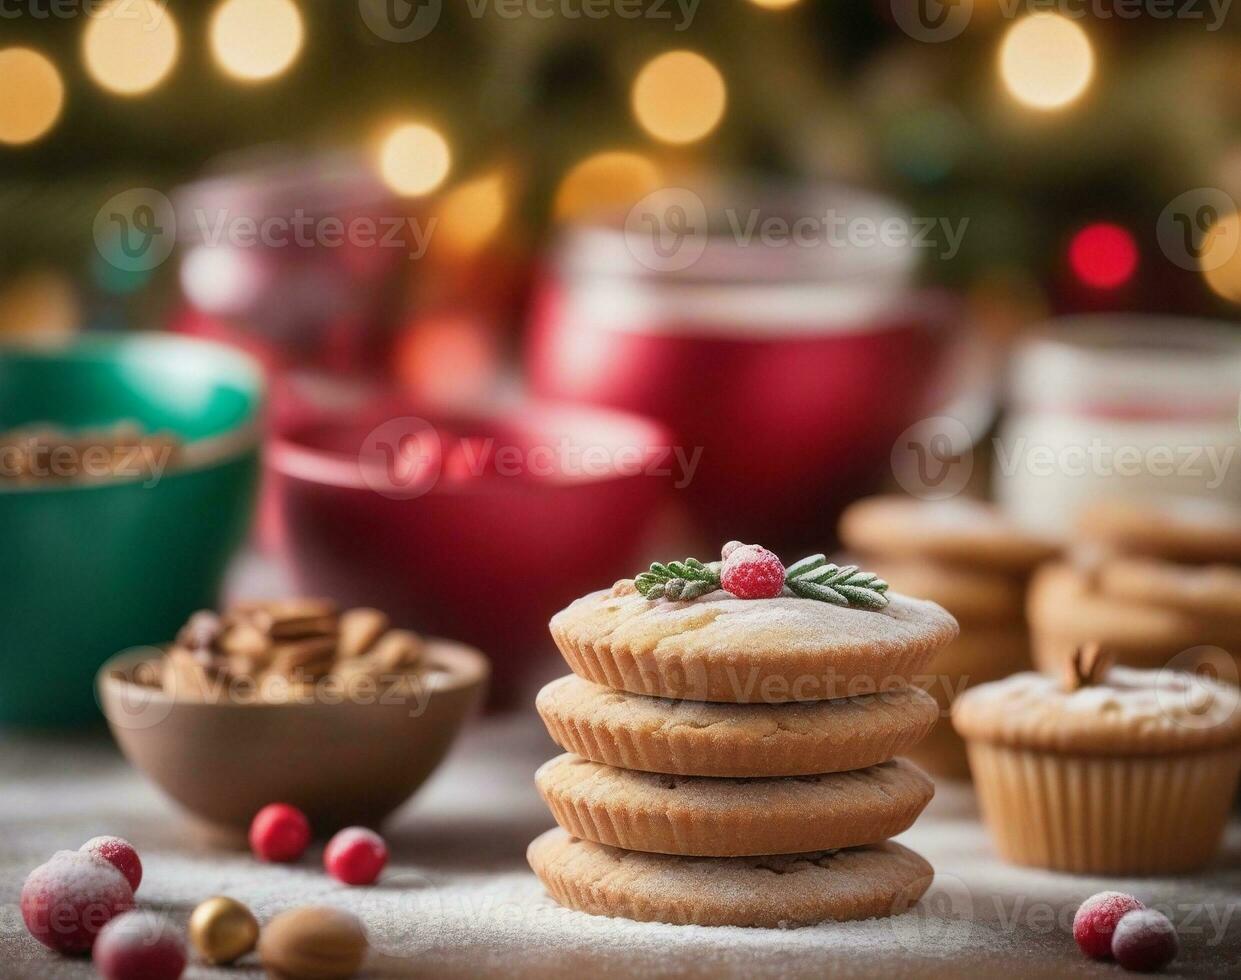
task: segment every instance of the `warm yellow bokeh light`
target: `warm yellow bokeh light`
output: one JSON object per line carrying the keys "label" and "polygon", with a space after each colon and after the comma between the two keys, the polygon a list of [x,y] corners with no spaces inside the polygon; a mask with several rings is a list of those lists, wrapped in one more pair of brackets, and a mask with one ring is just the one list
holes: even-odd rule
{"label": "warm yellow bokeh light", "polygon": [[1234,212],[1220,219],[1208,229],[1203,238],[1199,260],[1203,277],[1211,290],[1224,299],[1236,303],[1241,303],[1241,215]]}
{"label": "warm yellow bokeh light", "polygon": [[649,158],[636,153],[621,151],[606,151],[592,155],[575,164],[563,177],[555,195],[554,211],[557,218],[567,220],[625,211],[642,198],[660,187],[662,178],[660,170]]}
{"label": "warm yellow bokeh light", "polygon": [[1094,70],[1094,52],[1088,36],[1076,22],[1057,14],[1037,13],[1018,21],[1007,32],[1001,45],[999,66],[1004,85],[1015,99],[1030,107],[1046,110],[1062,108],[1080,97],[1090,83]]}
{"label": "warm yellow bokeh light", "polygon": [[499,231],[507,211],[507,197],[505,179],[499,174],[493,174],[464,182],[445,194],[436,211],[438,221],[435,231],[438,241],[442,242],[452,251],[461,254],[472,254],[485,246]]}
{"label": "warm yellow bokeh light", "polygon": [[786,9],[795,5],[800,0],[750,0],[755,5],[762,8],[776,10]]}
{"label": "warm yellow bokeh light", "polygon": [[379,169],[384,182],[396,193],[407,196],[424,195],[436,189],[446,178],[451,167],[451,153],[447,141],[436,129],[422,123],[410,123],[397,126],[386,135],[381,144],[379,154]]}
{"label": "warm yellow bokeh light", "polygon": [[131,96],[148,92],[160,83],[172,69],[178,56],[179,40],[177,27],[165,4],[150,0],[114,0],[91,15],[82,38],[82,56],[88,74],[102,87],[116,94]]}
{"label": "warm yellow bokeh light", "polygon": [[0,50],[0,99],[0,142],[11,144],[28,143],[44,135],[56,121],[64,104],[64,84],[54,64],[42,54],[29,48],[15,47]]}
{"label": "warm yellow bokeh light", "polygon": [[210,28],[210,41],[213,54],[222,69],[231,76],[247,81],[260,81],[276,77],[290,66],[302,48],[304,37],[304,23],[298,7],[290,0],[224,0],[213,13]]}
{"label": "warm yellow bokeh light", "polygon": [[707,135],[718,125],[724,114],[727,100],[724,78],[712,63],[702,56],[690,51],[671,51],[652,59],[640,70],[633,84],[631,103],[637,121],[652,136],[659,140],[674,144],[690,143]]}

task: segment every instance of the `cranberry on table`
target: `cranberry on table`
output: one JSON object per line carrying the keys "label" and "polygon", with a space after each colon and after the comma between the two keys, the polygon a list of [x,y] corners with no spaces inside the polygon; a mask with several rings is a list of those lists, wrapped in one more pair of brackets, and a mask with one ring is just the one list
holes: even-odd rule
{"label": "cranberry on table", "polygon": [[311,830],[308,819],[298,808],[283,803],[274,803],[266,806],[257,813],[252,822],[249,833],[249,841],[253,854],[261,860],[272,862],[290,862],[296,860],[304,853],[311,839]]}
{"label": "cranberry on table", "polygon": [[126,840],[113,836],[98,836],[86,842],[78,849],[83,852],[95,854],[113,865],[124,875],[133,891],[137,892],[142,878],[143,870],[141,861],[134,847]]}
{"label": "cranberry on table", "polygon": [[1117,923],[1126,913],[1144,908],[1143,904],[1134,896],[1116,891],[1102,891],[1086,899],[1078,909],[1073,922],[1073,935],[1080,949],[1088,956],[1098,959],[1106,959],[1112,956],[1112,936]]}
{"label": "cranberry on table", "polygon": [[1138,972],[1150,972],[1158,970],[1170,963],[1179,953],[1179,941],[1173,924],[1164,914],[1156,910],[1143,908],[1128,912],[1118,922],[1113,933],[1111,947],[1113,956],[1119,964],[1127,970]]}
{"label": "cranberry on table", "polygon": [[64,850],[58,852],[47,862],[32,871],[23,885],[20,901],[23,920],[31,935],[45,946],[62,953],[79,954],[90,950],[100,932],[109,921],[134,907],[133,892],[126,878],[116,867],[94,854]]}
{"label": "cranberry on table", "polygon": [[329,842],[324,854],[324,867],[330,875],[343,883],[351,885],[369,885],[377,880],[388,860],[388,849],[382,837],[373,831],[363,827],[352,827],[339,831]]}
{"label": "cranberry on table", "polygon": [[720,579],[722,588],[738,598],[749,599],[773,598],[782,594],[785,578],[785,569],[779,558],[772,552],[757,545],[746,545],[730,541],[722,550],[723,560]]}
{"label": "cranberry on table", "polygon": [[105,980],[179,980],[186,966],[187,956],[185,943],[181,935],[166,919],[147,911],[131,911],[112,919],[101,931],[95,944],[92,956],[95,967]]}

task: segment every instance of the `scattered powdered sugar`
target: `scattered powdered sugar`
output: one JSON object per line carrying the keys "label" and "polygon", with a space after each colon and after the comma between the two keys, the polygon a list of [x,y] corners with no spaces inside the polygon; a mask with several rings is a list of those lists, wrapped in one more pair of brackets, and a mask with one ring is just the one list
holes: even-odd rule
{"label": "scattered powdered sugar", "polygon": [[[295,906],[325,903],[353,912],[365,923],[374,953],[367,977],[416,976],[609,977],[1058,976],[1070,974],[1086,965],[1072,939],[1072,918],[1082,899],[1105,888],[1121,888],[1170,913],[1186,941],[1177,967],[1217,976],[1241,958],[1241,917],[1225,925],[1222,915],[1241,888],[1236,859],[1241,837],[1234,826],[1230,838],[1231,862],[1192,878],[1130,880],[1061,875],[1003,865],[991,850],[968,788],[941,783],[929,809],[899,841],[925,857],[938,872],[930,891],[915,910],[897,918],[779,930],[673,926],[591,916],[557,907],[524,863],[525,846],[553,824],[532,783],[535,767],[557,751],[530,715],[484,723],[472,729],[415,803],[384,828],[393,859],[375,887],[347,888],[324,874],[316,850],[294,865],[262,865],[245,853],[206,849],[170,803],[101,743],[60,743],[11,738],[0,752],[0,823],[7,831],[0,857],[0,911],[15,900],[26,872],[52,852],[105,831],[120,834],[140,848],[147,868],[142,905],[165,912],[181,927],[196,903],[219,893],[244,901],[262,921]],[[0,974],[20,980],[86,980],[94,975],[89,961],[56,957],[27,935],[18,916],[0,918]],[[190,968],[186,980],[259,980],[263,975],[253,954],[235,969]],[[1187,926],[1183,902],[1198,910]]]}

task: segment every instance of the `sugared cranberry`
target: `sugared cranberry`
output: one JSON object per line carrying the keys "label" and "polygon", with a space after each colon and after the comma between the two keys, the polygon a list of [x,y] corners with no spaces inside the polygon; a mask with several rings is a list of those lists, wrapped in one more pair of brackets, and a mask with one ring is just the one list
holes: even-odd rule
{"label": "sugared cranberry", "polygon": [[249,833],[249,842],[254,855],[262,860],[270,862],[288,862],[296,860],[303,854],[311,839],[311,831],[308,819],[298,808],[283,803],[274,803],[266,806],[257,813],[252,822]]}
{"label": "sugared cranberry", "polygon": [[111,919],[134,908],[133,892],[124,875],[110,863],[94,854],[63,850],[30,873],[23,886],[20,899],[22,917],[31,935],[46,946],[61,953],[80,954],[90,950],[100,931]]}
{"label": "sugared cranberry", "polygon": [[141,861],[136,851],[128,841],[114,836],[98,836],[86,842],[78,849],[83,852],[95,854],[112,864],[124,875],[134,893],[138,890],[142,878],[143,870]]}
{"label": "sugared cranberry", "polygon": [[1112,955],[1111,946],[1113,932],[1119,919],[1130,911],[1144,908],[1143,904],[1133,896],[1115,891],[1104,891],[1087,898],[1076,912],[1073,923],[1073,935],[1081,951],[1094,959],[1107,959]]}
{"label": "sugared cranberry", "polygon": [[1179,942],[1173,923],[1162,913],[1153,909],[1140,908],[1126,913],[1117,923],[1112,937],[1111,948],[1112,954],[1118,963],[1127,970],[1138,972],[1152,972],[1160,969],[1172,961],[1179,953]]}
{"label": "sugared cranberry", "polygon": [[721,551],[721,557],[723,560],[727,560],[733,552],[739,548],[745,547],[744,543],[736,540],[731,540],[724,545]]}
{"label": "sugared cranberry", "polygon": [[742,545],[726,551],[721,571],[721,586],[737,598],[748,599],[774,598],[782,593],[786,570],[777,555],[759,545]]}
{"label": "sugared cranberry", "polygon": [[382,837],[373,831],[359,826],[343,829],[331,838],[324,853],[324,867],[330,875],[343,883],[351,885],[368,885],[377,880],[388,860],[388,849]]}
{"label": "sugared cranberry", "polygon": [[187,956],[184,939],[167,920],[148,911],[132,911],[112,919],[101,931],[95,944],[92,956],[96,968],[105,980],[179,980],[186,966]]}

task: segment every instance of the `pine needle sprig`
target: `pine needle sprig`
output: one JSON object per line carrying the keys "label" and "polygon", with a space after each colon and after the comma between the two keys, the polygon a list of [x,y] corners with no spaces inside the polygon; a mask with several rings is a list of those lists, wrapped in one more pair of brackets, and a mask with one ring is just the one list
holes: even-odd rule
{"label": "pine needle sprig", "polygon": [[666,563],[654,562],[647,571],[640,574],[635,578],[635,586],[640,594],[651,600],[665,598],[676,601],[696,599],[720,588],[720,562],[704,563],[694,558],[687,558],[682,561],[674,561]]}
{"label": "pine needle sprig", "polygon": [[855,565],[838,566],[828,561],[823,554],[815,554],[800,560],[786,569],[786,586],[797,596],[843,606],[854,606],[874,610],[882,609],[888,605],[887,591],[889,587],[887,582],[874,573],[862,571]]}

